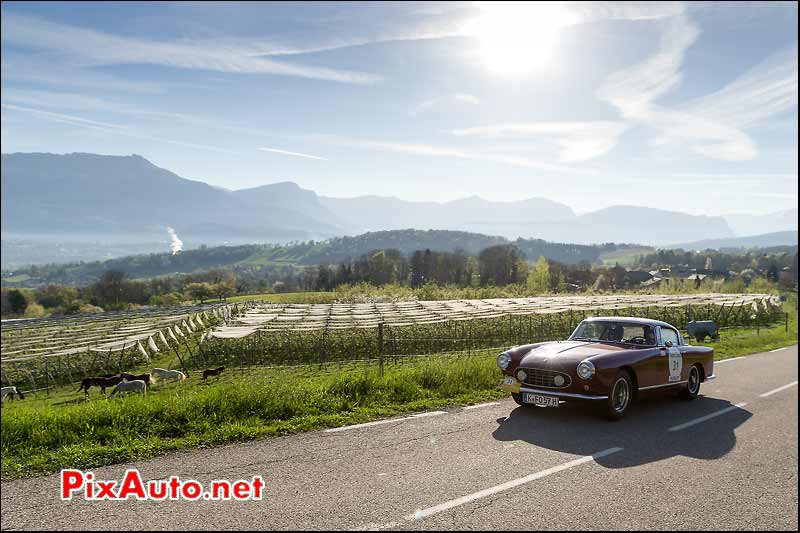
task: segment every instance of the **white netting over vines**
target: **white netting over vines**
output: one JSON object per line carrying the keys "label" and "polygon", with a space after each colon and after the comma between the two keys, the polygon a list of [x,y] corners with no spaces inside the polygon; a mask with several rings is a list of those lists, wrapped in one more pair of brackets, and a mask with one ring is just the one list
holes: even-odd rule
{"label": "white netting over vines", "polygon": [[263,331],[302,331],[374,328],[381,324],[393,327],[495,318],[504,316],[546,314],[659,307],[711,306],[728,307],[747,305],[779,305],[778,297],[765,294],[711,294],[655,295],[641,295],[576,296],[436,301],[419,301],[355,304],[274,304],[260,303],[251,305],[225,324],[210,331],[208,336],[221,339],[238,339]]}

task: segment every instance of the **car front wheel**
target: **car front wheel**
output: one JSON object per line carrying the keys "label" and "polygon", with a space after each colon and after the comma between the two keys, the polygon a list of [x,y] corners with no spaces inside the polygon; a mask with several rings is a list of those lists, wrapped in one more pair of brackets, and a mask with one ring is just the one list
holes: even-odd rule
{"label": "car front wheel", "polygon": [[700,373],[698,366],[694,364],[690,369],[687,381],[687,387],[680,392],[680,397],[685,400],[693,400],[698,396],[701,382]]}
{"label": "car front wheel", "polygon": [[618,373],[613,380],[608,399],[604,410],[606,418],[610,420],[618,420],[624,417],[628,410],[633,399],[634,390],[633,389],[633,381],[629,373],[623,370]]}

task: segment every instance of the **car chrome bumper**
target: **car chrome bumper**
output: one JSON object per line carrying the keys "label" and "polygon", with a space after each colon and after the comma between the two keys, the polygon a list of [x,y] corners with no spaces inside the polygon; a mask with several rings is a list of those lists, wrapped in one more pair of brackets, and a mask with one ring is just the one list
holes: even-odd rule
{"label": "car chrome bumper", "polygon": [[717,376],[714,374],[711,375],[706,377],[705,380],[706,381],[707,381],[711,380],[716,379]]}
{"label": "car chrome bumper", "polygon": [[607,400],[609,396],[600,396],[561,392],[549,390],[537,389],[526,387],[520,387],[520,392],[538,394],[549,396],[553,396],[561,398],[569,398],[587,400]]}

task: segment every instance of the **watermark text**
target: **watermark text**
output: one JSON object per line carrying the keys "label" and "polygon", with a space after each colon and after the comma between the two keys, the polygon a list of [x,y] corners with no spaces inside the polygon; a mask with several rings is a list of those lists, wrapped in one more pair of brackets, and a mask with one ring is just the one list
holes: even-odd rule
{"label": "watermark text", "polygon": [[116,500],[128,500],[128,499],[161,501],[166,500],[210,501],[229,500],[261,500],[265,484],[261,476],[255,476],[249,480],[213,480],[206,486],[193,479],[182,480],[177,476],[172,476],[167,479],[144,481],[137,469],[128,469],[121,480],[97,480],[93,472],[70,469],[63,469],[61,473],[61,499],[66,501],[74,499],[83,499],[89,501]]}

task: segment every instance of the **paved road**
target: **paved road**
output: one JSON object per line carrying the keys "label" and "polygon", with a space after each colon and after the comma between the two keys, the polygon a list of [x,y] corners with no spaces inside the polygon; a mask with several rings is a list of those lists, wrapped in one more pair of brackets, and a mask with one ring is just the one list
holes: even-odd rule
{"label": "paved road", "polygon": [[718,363],[717,379],[702,385],[702,397],[691,403],[669,398],[641,401],[624,421],[609,424],[576,407],[521,409],[510,400],[363,427],[318,432],[176,454],[146,461],[95,469],[97,479],[120,479],[126,467],[137,467],[146,479],[163,479],[174,474],[203,481],[248,478],[261,473],[267,484],[263,501],[193,502],[179,501],[61,502],[57,476],[2,483],[2,529],[34,528],[59,529],[435,529],[798,529],[798,353],[795,347]]}

